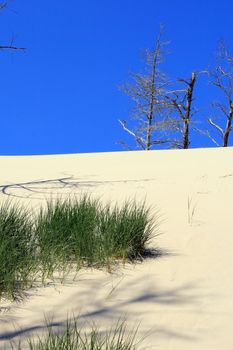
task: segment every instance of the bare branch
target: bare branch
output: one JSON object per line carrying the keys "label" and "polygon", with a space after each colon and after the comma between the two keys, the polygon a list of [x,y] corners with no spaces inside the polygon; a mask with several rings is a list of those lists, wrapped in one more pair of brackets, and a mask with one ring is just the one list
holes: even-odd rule
{"label": "bare branch", "polygon": [[146,144],[146,140],[141,137],[137,135],[131,130],[126,127],[126,122],[124,121],[118,120],[124,130],[130,134],[130,135],[134,137],[136,141],[144,150],[146,149],[145,144]]}
{"label": "bare branch", "polygon": [[193,129],[199,133],[203,135],[208,137],[217,147],[220,147],[220,144],[213,138],[208,130],[202,130],[198,128],[194,127]]}
{"label": "bare branch", "polygon": [[164,44],[161,39],[162,35],[162,27],[156,39],[154,49],[150,51],[146,49],[145,56],[145,74],[137,73],[131,74],[132,83],[129,83],[123,86],[122,90],[131,97],[135,104],[133,111],[134,120],[136,121],[134,131],[127,127],[125,121],[119,120],[123,130],[133,137],[137,143],[142,149],[151,150],[153,145],[158,145],[164,143],[161,141],[152,141],[155,139],[162,139],[163,130],[160,126],[160,122],[165,118],[165,111],[167,107],[164,102],[164,96],[166,87],[168,83],[167,79],[164,74],[160,71],[159,66],[163,58],[163,48]]}
{"label": "bare branch", "polygon": [[175,98],[170,97],[172,96],[166,95],[165,94],[165,99],[169,100],[171,102],[171,106],[173,106],[178,112],[181,118],[184,119],[184,116],[182,110],[181,111],[182,106],[177,102],[179,97],[178,92],[180,91],[177,91],[172,93],[177,97]]}
{"label": "bare branch", "polygon": [[14,50],[25,51],[26,49],[27,48],[12,46],[13,45],[8,45],[4,46],[0,45],[0,50],[1,50],[4,49],[2,50],[8,49],[6,50],[10,49],[8,50]]}
{"label": "bare branch", "polygon": [[222,141],[222,146],[227,148],[229,141],[229,137],[232,130],[233,108],[232,99],[233,101],[233,58],[227,49],[223,41],[221,41],[218,48],[217,54],[217,58],[218,62],[214,69],[210,73],[211,80],[211,84],[213,85],[223,92],[226,102],[216,102],[212,104],[213,107],[218,109],[224,117],[226,121],[225,127],[223,128],[212,120],[208,118],[208,122],[220,133]]}
{"label": "bare branch", "polygon": [[224,135],[224,131],[220,126],[213,122],[211,118],[208,118],[208,122],[220,132],[222,136]]}
{"label": "bare branch", "polygon": [[116,143],[122,145],[124,149],[125,148],[127,151],[132,151],[133,150],[130,146],[126,144],[127,143],[121,140],[120,140]]}
{"label": "bare branch", "polygon": [[176,80],[179,82],[182,82],[188,85],[189,85],[189,82],[187,80],[180,78]]}
{"label": "bare branch", "polygon": [[[24,51],[27,49],[23,47],[18,47],[14,45],[13,44],[13,39],[9,45],[0,45],[0,50],[9,50],[20,51]],[[8,4],[8,2],[6,1],[2,1],[4,2],[0,2],[0,10],[2,10],[6,8]]]}
{"label": "bare branch", "polygon": [[[176,125],[176,130],[181,133],[183,141],[183,148],[188,148],[190,144],[190,138],[189,134],[190,134],[189,128],[191,120],[193,116],[196,112],[193,107],[193,97],[196,80],[197,75],[196,72],[192,72],[191,76],[189,80],[179,78],[178,81],[183,83],[188,86],[184,89],[173,90],[168,93],[165,97],[169,102],[168,107],[174,117],[171,119],[173,120],[178,117],[181,122]],[[177,144],[177,142],[173,142],[173,144]],[[181,129],[180,124],[183,124]],[[177,111],[178,116],[175,115]],[[174,95],[170,96],[169,94]]]}
{"label": "bare branch", "polygon": [[155,140],[150,143],[152,144],[158,145],[162,144],[174,142],[171,140]]}
{"label": "bare branch", "polygon": [[226,108],[226,106],[225,106],[221,103],[217,102],[213,102],[215,103],[212,103],[212,106],[219,109],[226,117],[228,117],[228,113],[229,114]]}

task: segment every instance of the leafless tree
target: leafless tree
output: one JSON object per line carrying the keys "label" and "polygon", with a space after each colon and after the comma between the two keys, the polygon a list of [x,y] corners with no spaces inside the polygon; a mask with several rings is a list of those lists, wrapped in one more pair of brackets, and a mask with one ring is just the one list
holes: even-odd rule
{"label": "leafless tree", "polygon": [[210,80],[211,84],[220,90],[222,94],[222,98],[220,102],[212,103],[213,108],[220,113],[222,119],[224,118],[225,122],[225,126],[222,126],[223,122],[218,123],[216,120],[217,116],[214,117],[214,121],[212,118],[208,118],[209,124],[218,132],[220,139],[219,143],[214,137],[209,134],[210,137],[215,144],[226,148],[229,144],[229,138],[230,134],[233,129],[232,121],[233,117],[233,57],[227,49],[223,41],[219,45],[217,55],[217,65],[213,70],[209,72]]}
{"label": "leafless tree", "polygon": [[167,120],[167,126],[170,130],[179,133],[177,134],[182,136],[177,139],[173,139],[171,143],[174,148],[179,148],[188,149],[190,144],[190,124],[192,120],[193,115],[197,112],[193,106],[193,98],[197,76],[197,72],[192,72],[190,79],[178,79],[178,81],[184,85],[184,88],[170,91],[165,95],[167,102],[167,108],[170,112],[170,116]]}
{"label": "leafless tree", "polygon": [[[165,137],[164,133],[163,133],[166,116],[166,110],[164,102],[164,96],[166,87],[168,83],[166,77],[159,69],[164,55],[164,46],[166,43],[162,41],[162,29],[161,29],[156,39],[155,47],[152,51],[146,50],[144,55],[146,67],[144,74],[136,73],[131,74],[132,83],[126,84],[122,87],[123,92],[130,96],[134,102],[135,106],[132,112],[133,119],[135,120],[135,127],[128,127],[126,120],[118,120],[123,129],[125,131],[134,138],[138,147],[144,150],[151,150],[156,145],[160,145],[169,142]],[[122,145],[126,143],[121,141]]]}
{"label": "leafless tree", "polygon": [[[12,39],[10,43],[6,45],[1,45],[0,43],[0,50],[8,50],[21,51],[25,51],[25,48],[24,47],[20,47],[16,46],[13,44],[13,40]],[[0,2],[0,11],[6,9],[8,5],[8,2],[6,1],[2,2]]]}

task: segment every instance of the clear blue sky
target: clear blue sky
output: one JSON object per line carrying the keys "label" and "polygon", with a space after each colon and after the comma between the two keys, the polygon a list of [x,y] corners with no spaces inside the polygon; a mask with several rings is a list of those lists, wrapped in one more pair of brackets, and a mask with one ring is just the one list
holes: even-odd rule
{"label": "clear blue sky", "polygon": [[[171,41],[169,52],[163,67],[171,77],[188,76],[192,70],[205,68],[211,62],[218,38],[224,38],[229,48],[233,49],[233,29],[232,22],[233,4],[232,0],[197,0],[193,1],[181,0],[75,0],[66,1],[56,0],[45,1],[11,0],[8,9],[0,12],[0,44],[8,44],[13,34],[16,45],[27,47],[26,53],[0,52],[1,126],[0,155],[72,153],[87,152],[115,151],[123,149],[116,142],[120,139],[128,140],[127,136],[121,129],[117,122],[118,118],[127,119],[130,104],[128,98],[118,90],[118,85],[127,80],[129,71],[136,71],[141,68],[140,49],[152,47],[161,22],[165,25],[165,38]],[[203,83],[199,102],[202,108],[210,102],[209,86]],[[193,136],[192,147],[212,145],[207,139]],[[206,113],[203,108],[203,118]]]}

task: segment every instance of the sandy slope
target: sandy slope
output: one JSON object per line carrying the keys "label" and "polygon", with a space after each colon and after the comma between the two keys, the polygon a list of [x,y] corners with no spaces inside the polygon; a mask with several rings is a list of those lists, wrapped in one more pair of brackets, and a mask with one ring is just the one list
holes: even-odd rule
{"label": "sandy slope", "polygon": [[[142,263],[119,268],[111,275],[103,271],[81,271],[74,283],[70,277],[64,285],[58,284],[29,291],[28,297],[23,303],[11,305],[10,310],[0,313],[0,348],[9,344],[9,340],[14,340],[42,330],[45,314],[58,325],[65,321],[68,312],[82,315],[81,320],[86,320],[100,324],[103,328],[114,323],[122,316],[127,316],[129,325],[141,322],[139,335],[148,334],[143,345],[163,350],[208,350],[233,350],[233,261],[232,257],[233,247],[232,209],[233,205],[233,148],[226,149],[203,149],[195,150],[107,153],[92,154],[20,157],[0,157],[0,185],[15,185],[8,187],[1,186],[2,193],[0,199],[4,200],[8,195],[35,207],[44,202],[44,198],[57,194],[61,195],[74,192],[78,194],[89,191],[94,195],[100,195],[104,200],[121,201],[127,198],[147,198],[148,203],[159,209],[162,221],[160,227],[162,234],[150,244],[155,247],[159,246],[162,252],[162,257],[148,259]],[[23,183],[42,180],[53,180],[48,183],[37,183],[18,186]],[[191,203],[188,213],[188,199]]]}

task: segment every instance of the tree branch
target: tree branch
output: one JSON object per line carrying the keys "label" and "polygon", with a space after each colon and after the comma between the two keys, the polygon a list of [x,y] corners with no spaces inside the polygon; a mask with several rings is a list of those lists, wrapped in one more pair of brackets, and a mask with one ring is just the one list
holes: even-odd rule
{"label": "tree branch", "polygon": [[2,50],[8,49],[6,50],[10,49],[8,50],[15,50],[24,51],[27,49],[22,47],[17,47],[10,45],[0,45],[0,50],[4,49]]}
{"label": "tree branch", "polygon": [[152,144],[158,145],[161,144],[170,143],[174,141],[171,140],[155,140],[150,143]]}
{"label": "tree branch", "polygon": [[146,144],[146,140],[145,140],[141,137],[137,135],[131,130],[126,127],[126,122],[119,120],[118,120],[121,125],[123,129],[124,130],[128,133],[135,138],[136,142],[145,150],[146,149],[145,144]]}
{"label": "tree branch", "polygon": [[205,131],[195,127],[193,129],[201,134],[205,135],[206,136],[218,147],[220,147],[220,145],[211,135],[208,130],[205,130]]}
{"label": "tree branch", "polygon": [[220,132],[223,137],[224,133],[224,132],[222,128],[218,125],[211,120],[213,119],[208,118],[208,122]]}
{"label": "tree branch", "polygon": [[127,143],[122,140],[118,141],[117,144],[119,144],[123,146],[127,151],[132,151],[133,149],[126,144]]}
{"label": "tree branch", "polygon": [[[181,118],[184,119],[184,116],[181,110],[180,106],[177,101],[178,100],[178,96],[176,95],[177,98],[173,98],[167,95],[164,97],[171,102],[173,106],[178,112]],[[174,92],[173,93],[174,95]]]}

